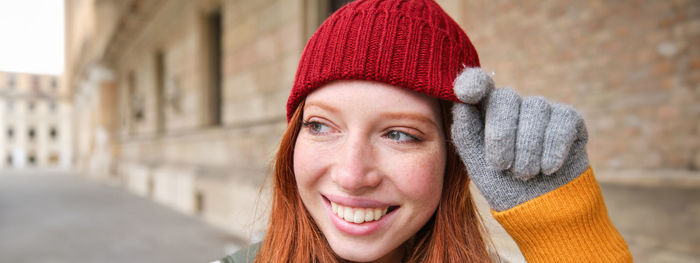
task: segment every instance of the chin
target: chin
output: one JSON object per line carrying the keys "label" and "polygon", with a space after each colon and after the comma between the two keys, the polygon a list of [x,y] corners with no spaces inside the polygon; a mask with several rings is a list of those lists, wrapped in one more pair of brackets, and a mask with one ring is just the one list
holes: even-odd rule
{"label": "chin", "polygon": [[347,260],[355,262],[372,262],[376,261],[381,258],[382,255],[376,255],[373,253],[362,253],[362,251],[357,250],[351,251],[353,250],[344,251],[346,250],[340,251],[338,251],[334,249],[334,252],[341,258],[345,260]]}
{"label": "chin", "polygon": [[385,246],[365,243],[364,246],[350,243],[342,242],[343,244],[341,245],[330,243],[331,248],[334,252],[338,256],[343,259],[355,262],[369,262],[384,261],[391,262],[391,260],[388,260],[394,253],[396,249],[394,248],[389,248]]}

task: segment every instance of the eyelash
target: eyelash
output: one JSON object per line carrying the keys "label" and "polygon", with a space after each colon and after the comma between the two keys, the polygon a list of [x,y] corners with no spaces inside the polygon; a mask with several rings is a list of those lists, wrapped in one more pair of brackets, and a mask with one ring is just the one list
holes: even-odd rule
{"label": "eyelash", "polygon": [[[402,131],[396,130],[389,130],[381,136],[400,144],[411,143],[417,143],[422,141],[422,139],[418,137]],[[303,121],[302,126],[306,129],[308,129],[310,133],[316,136],[323,135],[329,133],[328,131],[324,132],[318,131],[316,130],[321,128],[319,126],[324,126],[330,128],[329,126],[320,122],[316,121]],[[398,135],[399,137],[403,135],[409,138],[403,141],[396,139],[392,139],[388,137],[393,135],[391,134],[395,132],[394,136]],[[319,125],[317,127],[313,126]]]}
{"label": "eyelash", "polygon": [[313,126],[318,125],[322,125],[328,127],[330,126],[317,121],[304,121],[302,124],[303,127],[309,130],[309,132],[313,134],[314,135],[320,135],[328,133],[329,132],[323,132],[315,131]]}
{"label": "eyelash", "polygon": [[[423,141],[419,138],[408,133],[401,131],[395,130],[391,130],[386,132],[383,136],[384,137],[391,140],[401,144],[408,143],[415,143]],[[388,137],[393,133],[397,133],[400,139],[400,135],[404,135],[409,138],[407,139],[409,140],[401,141],[397,139],[392,139]]]}

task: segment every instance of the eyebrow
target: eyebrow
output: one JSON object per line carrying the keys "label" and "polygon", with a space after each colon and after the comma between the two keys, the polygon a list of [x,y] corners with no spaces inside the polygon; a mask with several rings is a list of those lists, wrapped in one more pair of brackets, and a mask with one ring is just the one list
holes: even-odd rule
{"label": "eyebrow", "polygon": [[309,107],[317,107],[322,109],[333,113],[337,113],[341,111],[340,110],[334,107],[321,103],[315,102],[311,102],[309,103],[305,103],[304,107],[306,108]]}
{"label": "eyebrow", "polygon": [[427,123],[435,127],[435,128],[439,128],[439,127],[436,122],[429,118],[421,114],[406,113],[400,112],[402,113],[395,113],[387,112],[379,115],[381,118],[392,119],[407,119],[425,123]]}

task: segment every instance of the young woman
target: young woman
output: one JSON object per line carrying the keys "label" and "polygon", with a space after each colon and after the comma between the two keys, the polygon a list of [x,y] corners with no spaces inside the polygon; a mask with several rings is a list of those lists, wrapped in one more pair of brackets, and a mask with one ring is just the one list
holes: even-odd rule
{"label": "young woman", "polygon": [[288,127],[278,151],[274,173],[273,200],[268,231],[263,242],[225,258],[223,262],[492,262],[468,187],[472,179],[492,207],[492,213],[514,239],[529,262],[630,262],[631,257],[625,243],[609,220],[599,188],[590,169],[585,151],[586,131],[581,116],[569,107],[552,103],[538,97],[522,98],[511,89],[493,89],[493,80],[480,69],[477,54],[464,31],[432,0],[359,0],[343,7],[325,21],[306,45],[287,105]]}

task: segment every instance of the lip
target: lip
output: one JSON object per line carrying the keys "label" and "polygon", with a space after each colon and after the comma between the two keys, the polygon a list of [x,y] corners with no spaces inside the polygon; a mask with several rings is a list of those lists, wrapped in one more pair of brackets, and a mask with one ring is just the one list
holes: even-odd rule
{"label": "lip", "polygon": [[383,208],[393,206],[398,206],[398,205],[367,199],[363,199],[347,197],[340,196],[328,194],[326,195],[321,195],[331,201],[338,204],[345,206],[361,208]]}
{"label": "lip", "polygon": [[331,221],[337,229],[346,234],[358,236],[369,235],[379,230],[391,222],[395,213],[401,207],[395,206],[394,210],[389,212],[379,220],[364,222],[359,224],[348,222],[340,218],[334,213],[332,211],[330,201],[345,206],[364,208],[375,208],[390,207],[392,205],[377,201],[372,200],[351,198],[329,195],[322,195],[323,202],[327,209]]}

